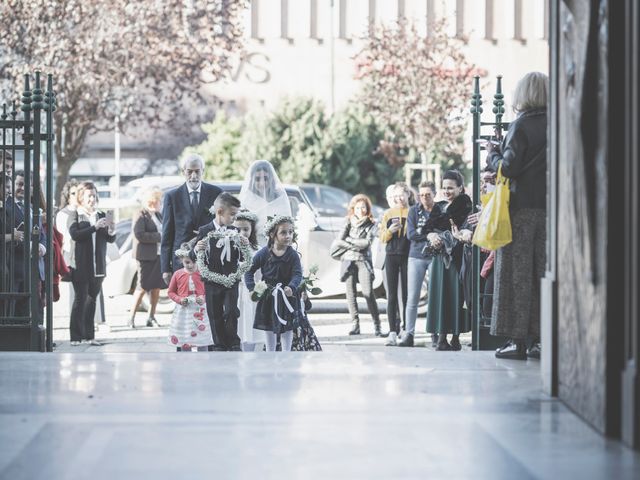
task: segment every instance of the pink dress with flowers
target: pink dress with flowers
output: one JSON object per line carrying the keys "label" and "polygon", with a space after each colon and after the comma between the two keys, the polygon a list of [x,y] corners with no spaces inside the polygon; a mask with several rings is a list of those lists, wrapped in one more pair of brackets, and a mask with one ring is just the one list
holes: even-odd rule
{"label": "pink dress with flowers", "polygon": [[188,289],[189,293],[187,306],[177,304],[173,314],[169,332],[169,344],[175,347],[180,347],[184,348],[208,346],[213,344],[209,321],[205,304],[199,306],[196,302],[196,288],[191,274],[183,278],[188,279]]}

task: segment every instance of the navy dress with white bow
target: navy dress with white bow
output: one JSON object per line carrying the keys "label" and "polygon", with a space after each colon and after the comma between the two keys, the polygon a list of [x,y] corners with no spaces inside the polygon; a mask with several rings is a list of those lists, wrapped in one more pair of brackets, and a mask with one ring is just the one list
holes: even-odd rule
{"label": "navy dress with white bow", "polygon": [[[260,299],[256,308],[256,314],[253,328],[274,333],[280,333],[293,330],[293,321],[297,299],[295,295],[302,281],[302,268],[299,255],[290,245],[282,256],[275,256],[269,247],[264,247],[257,252],[253,259],[253,264],[251,268],[245,275],[245,283],[249,291],[253,291],[255,286],[254,273],[260,269],[262,275],[262,280],[269,285],[269,289]],[[294,293],[293,297],[286,298],[282,289],[288,285]]]}

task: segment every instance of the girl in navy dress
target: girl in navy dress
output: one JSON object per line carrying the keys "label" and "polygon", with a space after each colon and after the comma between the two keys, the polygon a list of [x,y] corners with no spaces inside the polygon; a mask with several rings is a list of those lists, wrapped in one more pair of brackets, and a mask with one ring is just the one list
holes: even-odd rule
{"label": "girl in navy dress", "polygon": [[[293,322],[297,300],[295,295],[302,280],[302,269],[299,255],[291,245],[295,240],[295,229],[293,217],[277,215],[269,218],[265,225],[264,233],[268,240],[267,245],[258,251],[254,257],[252,267],[245,275],[245,284],[252,293],[252,298],[259,298],[255,313],[254,328],[265,332],[266,351],[275,351],[278,333],[281,337],[282,351],[291,351],[293,336]],[[262,275],[262,281],[256,285],[254,275],[259,269]]]}

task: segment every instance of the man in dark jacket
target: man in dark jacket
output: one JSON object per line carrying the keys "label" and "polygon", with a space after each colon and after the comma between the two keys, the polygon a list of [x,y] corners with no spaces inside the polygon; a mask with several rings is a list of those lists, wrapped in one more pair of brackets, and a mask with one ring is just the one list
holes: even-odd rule
{"label": "man in dark jacket", "polygon": [[161,250],[161,267],[164,281],[168,285],[174,272],[182,268],[181,261],[173,254],[183,243],[188,242],[195,238],[200,227],[212,221],[212,214],[208,211],[221,191],[219,187],[202,182],[204,167],[204,160],[199,155],[191,154],[184,159],[182,171],[185,178],[185,184],[167,193],[164,198],[163,211]]}

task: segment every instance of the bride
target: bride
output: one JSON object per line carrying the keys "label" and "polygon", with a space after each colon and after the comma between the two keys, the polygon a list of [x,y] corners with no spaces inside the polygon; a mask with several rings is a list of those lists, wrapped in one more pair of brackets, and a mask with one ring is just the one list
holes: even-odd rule
{"label": "bride", "polygon": [[258,242],[261,247],[267,245],[267,239],[263,232],[264,226],[268,216],[279,215],[286,215],[291,216],[291,206],[285,190],[276,173],[272,164],[266,160],[256,160],[249,166],[239,194],[242,207],[255,214],[258,218],[256,228],[258,235]]}

